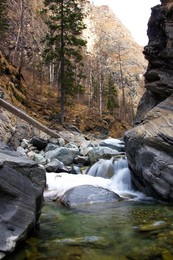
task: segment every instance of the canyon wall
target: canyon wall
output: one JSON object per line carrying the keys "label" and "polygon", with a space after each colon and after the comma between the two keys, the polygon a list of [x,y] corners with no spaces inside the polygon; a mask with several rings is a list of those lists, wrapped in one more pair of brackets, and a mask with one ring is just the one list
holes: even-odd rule
{"label": "canyon wall", "polygon": [[164,1],[161,1],[161,5],[158,5],[152,8],[152,12],[148,24],[148,33],[149,43],[144,49],[144,54],[149,63],[145,76],[145,86],[146,90],[140,102],[137,112],[134,128],[126,132],[124,137],[126,145],[126,151],[134,183],[138,189],[156,198],[173,203],[173,72],[172,68],[173,64],[173,6],[172,1]]}

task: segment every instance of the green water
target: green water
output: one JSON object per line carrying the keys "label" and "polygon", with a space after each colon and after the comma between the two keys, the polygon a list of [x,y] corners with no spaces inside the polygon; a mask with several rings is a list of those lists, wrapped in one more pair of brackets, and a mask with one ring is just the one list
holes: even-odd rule
{"label": "green water", "polygon": [[[68,260],[78,259],[85,260],[123,260],[127,259],[132,260],[146,260],[144,259],[157,260],[162,259],[166,260],[173,259],[173,213],[172,206],[157,203],[149,202],[122,201],[117,203],[104,205],[92,205],[75,209],[68,209],[53,202],[45,204],[40,221],[40,228],[32,234],[30,238],[12,255],[7,259],[22,260],[26,259],[37,260],[35,259]],[[154,230],[150,229],[156,221],[164,221],[164,225],[157,226]],[[139,231],[134,227],[142,227],[148,231]]]}

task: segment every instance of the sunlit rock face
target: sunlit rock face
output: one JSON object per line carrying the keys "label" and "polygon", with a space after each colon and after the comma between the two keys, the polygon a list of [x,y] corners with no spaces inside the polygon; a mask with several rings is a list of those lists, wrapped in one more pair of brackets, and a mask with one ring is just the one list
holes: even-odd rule
{"label": "sunlit rock face", "polygon": [[173,203],[173,69],[172,71],[173,63],[173,6],[172,1],[161,1],[161,5],[155,6],[152,10],[148,25],[148,31],[149,43],[144,49],[144,54],[149,63],[145,76],[145,83],[146,91],[141,100],[138,109],[135,122],[137,126],[125,133],[125,137],[126,151],[134,182],[138,189],[143,191],[148,194],[157,198]]}

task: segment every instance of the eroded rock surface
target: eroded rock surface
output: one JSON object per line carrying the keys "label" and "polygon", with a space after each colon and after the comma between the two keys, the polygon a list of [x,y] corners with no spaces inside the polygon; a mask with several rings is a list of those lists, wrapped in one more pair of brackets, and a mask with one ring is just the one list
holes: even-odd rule
{"label": "eroded rock surface", "polygon": [[162,200],[173,202],[173,69],[172,71],[173,60],[173,3],[169,1],[161,1],[162,4],[152,8],[152,13],[148,25],[148,31],[149,43],[144,49],[145,56],[149,63],[147,71],[145,75],[145,83],[146,91],[139,105],[136,118],[136,126],[132,129],[126,132],[125,137],[126,151],[134,182],[139,189],[150,195]]}
{"label": "eroded rock surface", "polygon": [[19,153],[9,150],[6,145],[0,142],[0,210],[0,260],[7,254],[13,251],[18,243],[26,238],[28,234],[35,226],[39,218],[41,211],[43,200],[43,193],[45,185],[45,173],[44,169],[39,167],[34,161],[32,161],[25,156],[21,156]]}

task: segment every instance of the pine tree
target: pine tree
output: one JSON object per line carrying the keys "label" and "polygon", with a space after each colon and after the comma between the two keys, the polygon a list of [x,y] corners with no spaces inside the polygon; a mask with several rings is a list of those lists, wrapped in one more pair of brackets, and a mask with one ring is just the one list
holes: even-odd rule
{"label": "pine tree", "polygon": [[112,74],[110,74],[108,79],[108,83],[107,98],[107,108],[109,111],[111,115],[113,115],[115,110],[119,105],[118,100],[118,95],[114,79],[113,78]]}
{"label": "pine tree", "polygon": [[8,29],[8,25],[7,10],[7,0],[1,0],[0,3],[0,38],[2,42],[3,38],[4,37],[2,37],[7,30]]}
{"label": "pine tree", "polygon": [[64,114],[65,98],[69,95],[71,96],[81,89],[80,80],[83,76],[82,67],[83,67],[82,58],[82,48],[86,45],[86,41],[81,38],[82,32],[85,28],[83,21],[84,15],[82,11],[82,2],[85,0],[44,0],[45,9],[42,11],[47,14],[46,23],[48,27],[49,31],[44,39],[45,47],[43,55],[44,59],[47,64],[52,64],[56,73],[55,78],[57,82],[60,89],[60,96],[61,118],[61,124],[65,123],[64,122]]}

